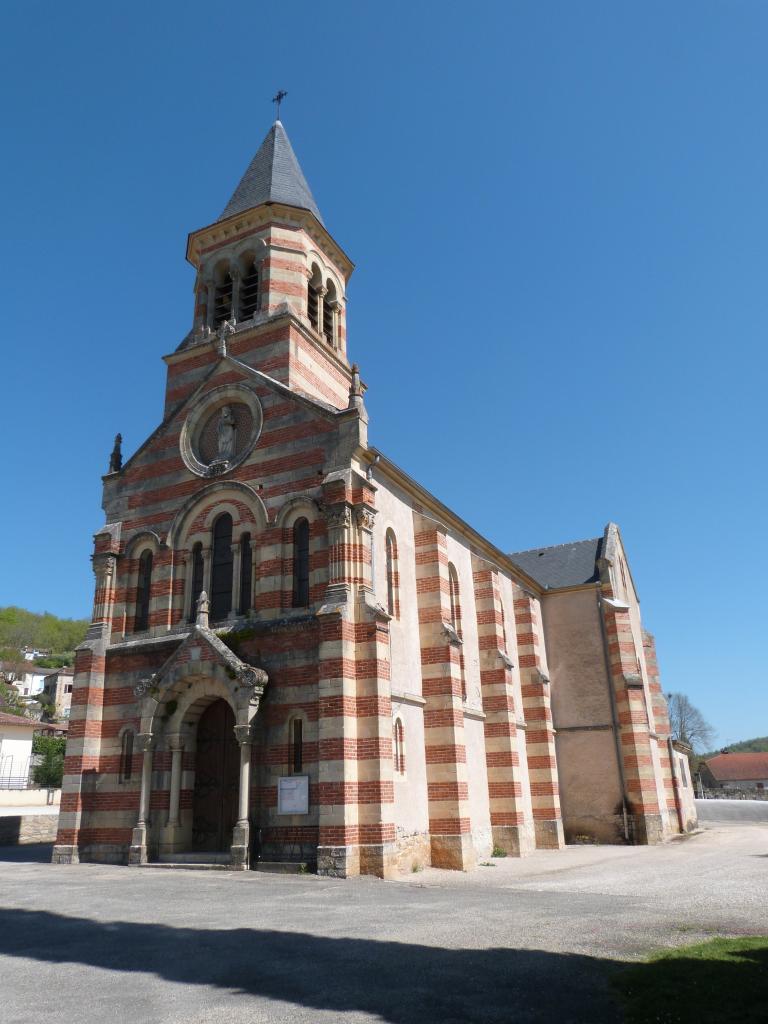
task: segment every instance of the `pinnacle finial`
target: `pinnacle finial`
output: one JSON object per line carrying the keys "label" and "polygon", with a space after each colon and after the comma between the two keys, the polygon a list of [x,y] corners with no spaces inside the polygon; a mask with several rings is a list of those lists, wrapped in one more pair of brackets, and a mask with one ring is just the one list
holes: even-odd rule
{"label": "pinnacle finial", "polygon": [[110,455],[109,464],[109,473],[115,473],[120,471],[122,467],[122,456],[121,449],[122,437],[119,432],[115,437],[113,450]]}

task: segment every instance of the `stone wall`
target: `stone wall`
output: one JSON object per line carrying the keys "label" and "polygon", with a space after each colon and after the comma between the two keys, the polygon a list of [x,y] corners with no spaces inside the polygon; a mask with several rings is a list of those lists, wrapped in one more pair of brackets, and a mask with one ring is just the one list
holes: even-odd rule
{"label": "stone wall", "polygon": [[0,817],[0,846],[9,845],[43,843],[50,843],[55,841],[58,821],[58,814],[25,814],[23,815],[8,815]]}

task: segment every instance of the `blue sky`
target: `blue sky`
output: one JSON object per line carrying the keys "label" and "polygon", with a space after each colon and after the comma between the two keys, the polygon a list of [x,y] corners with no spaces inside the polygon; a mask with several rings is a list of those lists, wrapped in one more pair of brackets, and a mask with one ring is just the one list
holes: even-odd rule
{"label": "blue sky", "polygon": [[664,688],[685,691],[717,728],[720,743],[768,733],[765,656],[766,500],[767,166],[768,6],[762,2],[524,2],[434,3],[263,4],[24,2],[0,10],[0,85],[5,98],[0,176],[4,426],[0,442],[5,491],[0,548],[0,601],[74,617],[89,615],[92,600],[91,535],[101,522],[100,481],[117,430],[129,455],[161,419],[165,353],[172,351],[191,325],[193,272],[183,259],[187,232],[216,219],[271,122],[273,93],[288,90],[282,117],[329,228],[357,265],[349,291],[349,347],[367,382],[372,441],[503,549],[514,550],[596,536],[610,518],[621,524],[647,625],[657,636]]}

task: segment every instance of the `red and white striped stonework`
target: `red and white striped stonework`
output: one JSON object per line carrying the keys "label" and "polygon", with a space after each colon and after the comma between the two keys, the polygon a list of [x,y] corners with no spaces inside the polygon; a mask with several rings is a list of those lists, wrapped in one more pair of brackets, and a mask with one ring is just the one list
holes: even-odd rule
{"label": "red and white striped stonework", "polygon": [[537,848],[559,848],[565,845],[559,795],[558,774],[545,648],[538,599],[526,590],[517,589],[514,604],[524,717],[526,724],[526,745],[536,844]]}
{"label": "red and white striped stonework", "polygon": [[[92,623],[77,657],[55,861],[100,860],[136,864],[191,851],[200,790],[198,727],[211,706],[235,730],[227,738],[237,781],[237,820],[229,823],[231,865],[245,868],[250,859],[312,861],[323,874],[392,876],[400,865],[469,869],[495,846],[513,855],[562,846],[564,835],[540,598],[545,591],[503,554],[367,443],[367,419],[358,372],[346,359],[345,301],[352,264],[312,213],[274,202],[232,216],[190,235],[188,257],[197,270],[193,330],[167,361],[164,420],[122,468],[103,477],[106,524],[95,537],[93,563],[96,580]],[[646,633],[640,658],[633,639],[640,615],[604,605],[611,675],[618,711],[623,766],[637,841],[653,841],[664,836],[675,804],[666,739],[669,731],[651,637]],[[228,401],[246,401],[261,429],[229,464],[195,462],[189,437]],[[214,526],[224,512],[232,519],[232,578],[221,583],[222,549],[214,567]],[[286,776],[308,777],[309,809],[290,813],[278,803]],[[241,324],[235,314],[243,281],[257,264],[261,302]],[[228,322],[215,323],[221,272],[232,282],[233,312]],[[199,586],[210,596],[216,579],[220,622],[210,619]],[[610,729],[603,710],[593,724],[582,709],[577,729]],[[602,659],[603,641],[597,618],[583,620]],[[614,808],[594,810],[615,832]],[[398,766],[393,764],[393,727],[398,731]],[[643,660],[652,707],[644,704]],[[604,765],[619,788],[617,764]],[[143,588],[151,553],[151,586]],[[614,596],[607,574],[602,595]]]}
{"label": "red and white striped stonework", "polygon": [[422,695],[426,702],[424,709],[425,751],[432,865],[465,870],[475,865],[475,851],[472,843],[469,805],[461,671],[459,645],[444,627],[451,622],[450,591],[445,533],[430,519],[414,511],[414,530],[417,598],[421,651]]}
{"label": "red and white striped stonework", "polygon": [[494,846],[516,856],[530,852],[535,846],[534,826],[530,808],[530,798],[526,800],[520,754],[521,739],[525,758],[525,723],[522,719],[524,709],[515,707],[513,669],[518,657],[515,633],[506,634],[498,571],[475,555],[473,559],[473,569],[483,710],[485,714],[484,729],[490,815]]}

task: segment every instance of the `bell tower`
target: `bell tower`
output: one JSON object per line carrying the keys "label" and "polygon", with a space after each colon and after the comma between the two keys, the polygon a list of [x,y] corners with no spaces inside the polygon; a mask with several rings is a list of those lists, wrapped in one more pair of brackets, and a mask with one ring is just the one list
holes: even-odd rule
{"label": "bell tower", "polygon": [[354,266],[327,229],[280,119],[275,121],[217,221],[190,234],[186,257],[196,270],[194,320],[190,331],[174,354],[165,357],[168,368],[166,415],[198,385],[224,345],[233,356],[295,390],[339,409],[347,408],[353,375],[347,356],[346,321],[346,288]]}

